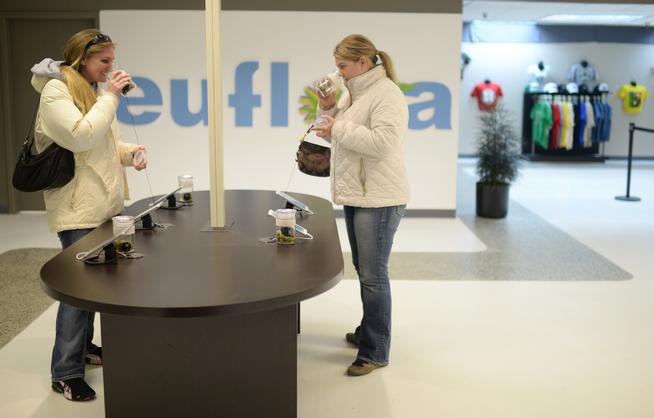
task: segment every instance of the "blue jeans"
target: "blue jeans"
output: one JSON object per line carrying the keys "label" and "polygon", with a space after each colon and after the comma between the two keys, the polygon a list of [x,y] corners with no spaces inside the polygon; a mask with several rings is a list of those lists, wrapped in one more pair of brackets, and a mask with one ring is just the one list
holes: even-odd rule
{"label": "blue jeans", "polygon": [[391,338],[391,297],[390,282],[388,272],[388,262],[393,242],[393,238],[405,210],[405,205],[376,208],[365,208],[344,206],[344,212],[348,236],[352,253],[352,260],[359,277],[361,296],[363,307],[363,317],[360,324],[355,330],[358,340],[359,349],[357,358],[365,361],[383,365],[388,364]]}
{"label": "blue jeans", "polygon": [[[56,336],[52,355],[51,372],[53,382],[66,380],[77,377],[84,377],[85,371],[85,358],[87,349],[93,347],[94,320],[95,312],[89,312],[60,302],[56,322]],[[63,249],[67,248],[94,229],[79,229],[63,231],[58,233]]]}

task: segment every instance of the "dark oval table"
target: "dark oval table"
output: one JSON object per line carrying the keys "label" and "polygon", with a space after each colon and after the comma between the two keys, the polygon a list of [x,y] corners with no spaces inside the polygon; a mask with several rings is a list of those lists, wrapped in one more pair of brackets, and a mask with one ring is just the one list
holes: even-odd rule
{"label": "dark oval table", "polygon": [[[209,192],[203,191],[193,193],[194,205],[174,210],[158,210],[153,217],[156,222],[172,224],[170,228],[136,232],[135,248],[145,257],[106,265],[88,265],[75,259],[75,255],[96,245],[112,235],[111,221],[107,222],[45,264],[41,270],[42,286],[46,293],[59,301],[85,309],[101,312],[106,417],[295,417],[297,413],[297,337],[300,301],[313,297],[335,286],[342,277],[343,259],[331,202],[314,196],[292,193],[314,211],[315,215],[298,217],[297,222],[307,228],[315,238],[284,246],[262,243],[260,238],[274,235],[274,219],[266,215],[268,210],[283,207],[285,202],[271,191],[227,190],[225,194],[227,230],[207,232],[209,219]],[[144,210],[152,199],[142,199],[123,212],[134,216]]]}

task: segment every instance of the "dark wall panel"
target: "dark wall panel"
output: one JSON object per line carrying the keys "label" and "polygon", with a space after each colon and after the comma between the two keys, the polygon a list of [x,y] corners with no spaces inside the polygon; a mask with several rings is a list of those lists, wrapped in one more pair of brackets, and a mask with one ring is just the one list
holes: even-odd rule
{"label": "dark wall panel", "polygon": [[[332,0],[328,2],[310,2],[303,0],[223,0],[222,5],[222,10],[263,10],[328,11],[346,11],[361,12],[368,11],[391,12],[434,13],[461,13],[462,7],[462,0],[406,0],[402,1],[392,0],[360,0],[356,2],[349,0]],[[57,2],[41,0],[23,0],[19,1],[1,0],[0,5],[0,11],[92,11],[116,9],[127,9],[142,10],[147,9],[174,10],[196,10],[205,8],[205,0],[190,0],[186,1],[168,0],[71,0],[64,2]]]}
{"label": "dark wall panel", "polygon": [[20,11],[24,12],[63,11],[91,11],[96,12],[102,9],[147,9],[177,10],[198,9],[205,9],[205,4],[204,0],[188,0],[184,1],[174,0],[78,0],[57,1],[35,0],[0,0],[0,11],[13,12]]}
{"label": "dark wall panel", "polygon": [[462,13],[462,0],[440,0],[436,1],[414,0],[399,1],[395,0],[365,0],[361,1],[341,0],[333,0],[326,2],[309,2],[305,0],[285,0],[281,1],[259,0],[227,0],[222,2],[222,10],[252,10],[323,11],[340,11],[363,12],[367,11],[384,12],[438,13]]}

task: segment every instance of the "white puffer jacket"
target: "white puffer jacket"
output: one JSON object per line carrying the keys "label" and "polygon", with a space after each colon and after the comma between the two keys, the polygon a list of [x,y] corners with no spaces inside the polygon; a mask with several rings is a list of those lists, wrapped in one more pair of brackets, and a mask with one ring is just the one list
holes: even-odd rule
{"label": "white puffer jacket", "polygon": [[75,105],[65,82],[37,75],[32,78],[32,85],[41,94],[40,103],[35,125],[35,138],[36,148],[39,153],[53,142],[73,152],[75,160],[75,177],[63,187],[43,192],[49,227],[53,232],[96,227],[121,211],[128,196],[127,178],[124,167],[133,165],[133,154],[139,146],[121,142],[115,116],[119,101],[116,95],[104,92],[98,87],[98,100],[85,116]]}
{"label": "white puffer jacket", "polygon": [[319,110],[319,115],[325,114],[335,117],[336,121],[332,127],[331,138],[326,139],[332,143],[331,164],[331,182],[332,198],[335,204],[359,207],[384,207],[405,204],[409,201],[409,189],[404,160],[405,159],[403,147],[408,126],[408,107],[404,95],[396,84],[388,78],[383,66],[379,65],[366,72],[347,81],[338,104],[328,111]]}

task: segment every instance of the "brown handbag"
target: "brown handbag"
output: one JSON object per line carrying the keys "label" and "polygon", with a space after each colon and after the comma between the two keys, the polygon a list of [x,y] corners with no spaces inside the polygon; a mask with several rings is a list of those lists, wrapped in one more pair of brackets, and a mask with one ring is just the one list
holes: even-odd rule
{"label": "brown handbag", "polygon": [[320,177],[328,177],[330,174],[330,164],[331,148],[304,141],[302,140],[296,153],[296,160],[300,171],[308,175]]}

